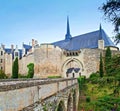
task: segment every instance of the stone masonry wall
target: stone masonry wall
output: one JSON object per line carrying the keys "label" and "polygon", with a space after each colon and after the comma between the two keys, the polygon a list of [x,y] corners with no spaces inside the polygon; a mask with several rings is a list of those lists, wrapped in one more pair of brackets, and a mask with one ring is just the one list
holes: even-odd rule
{"label": "stone masonry wall", "polygon": [[[73,78],[69,79],[56,79],[52,80],[48,79],[35,79],[25,80],[17,81],[19,80],[13,81],[1,81],[0,84],[0,111],[15,111],[22,110],[24,108],[36,103],[43,101],[43,100],[52,96],[62,90],[68,87],[71,87],[72,89],[72,86],[77,84],[77,79]],[[67,84],[67,82],[70,82],[70,84]],[[61,88],[61,85],[65,86]]]}
{"label": "stone masonry wall", "polygon": [[61,75],[61,61],[62,63],[61,53],[62,53],[60,48],[56,47],[56,49],[54,46],[50,45],[44,45],[39,48],[34,50],[34,55],[35,71],[35,77],[41,77],[45,78],[43,77],[53,76],[57,76]]}
{"label": "stone masonry wall", "polygon": [[6,75],[10,77],[12,74],[12,62],[13,64],[12,58],[12,54],[7,54],[6,52],[5,57],[5,74],[8,74]]}
{"label": "stone masonry wall", "polygon": [[[102,55],[105,56],[105,50],[95,49],[84,49],[83,52],[83,60],[85,72],[87,77],[92,73],[95,72],[99,71],[99,67],[100,53],[104,54]],[[120,51],[117,51],[113,50],[112,53],[113,55],[118,54],[120,54]]]}
{"label": "stone masonry wall", "polygon": [[26,75],[28,72],[27,64],[28,65],[30,63],[34,63],[34,55],[32,54],[29,55],[24,57],[20,60],[19,61],[19,73],[22,74]]}

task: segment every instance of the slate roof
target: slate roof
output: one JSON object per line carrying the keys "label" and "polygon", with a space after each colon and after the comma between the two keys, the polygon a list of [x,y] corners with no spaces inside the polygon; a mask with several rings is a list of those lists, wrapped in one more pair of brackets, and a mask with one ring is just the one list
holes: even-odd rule
{"label": "slate roof", "polygon": [[25,44],[23,44],[23,47],[28,50],[32,48],[32,46]]}
{"label": "slate roof", "polygon": [[[11,54],[12,54],[12,59],[14,59],[14,54],[15,48],[12,52],[12,49],[8,48],[6,48],[4,49],[6,53]],[[19,50],[20,60],[22,57],[22,49],[17,49]]]}
{"label": "slate roof", "polygon": [[[98,40],[103,39],[105,44],[105,48],[107,46],[111,46],[115,47],[115,46],[108,36],[107,35],[103,29],[102,29],[92,32],[81,35],[76,36],[71,38],[70,40],[65,40],[67,39],[59,41],[52,43],[54,46],[58,46],[63,49],[65,50],[72,51],[79,50],[85,48],[98,48]],[[101,34],[101,38],[100,36]]]}
{"label": "slate roof", "polygon": [[32,47],[32,46],[25,44],[23,44],[23,48],[25,48],[25,54],[27,54],[27,53]]}
{"label": "slate roof", "polygon": [[76,74],[77,73],[80,71],[80,68],[72,68],[74,67],[67,69],[67,73],[66,71],[67,74],[72,73],[73,69],[74,70]]}

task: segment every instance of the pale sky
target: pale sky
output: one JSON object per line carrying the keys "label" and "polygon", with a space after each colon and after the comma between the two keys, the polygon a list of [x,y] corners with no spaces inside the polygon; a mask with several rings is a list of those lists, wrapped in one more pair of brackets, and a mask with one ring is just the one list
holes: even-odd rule
{"label": "pale sky", "polygon": [[30,41],[31,43],[31,39],[36,39],[40,43],[49,43],[64,39],[65,38],[66,30],[66,23],[67,15],[69,15],[70,25],[71,35],[74,36],[98,30],[101,22],[102,27],[109,37],[115,36],[113,30],[114,28],[110,22],[104,20],[103,13],[103,12],[98,9],[106,0],[0,0],[0,43],[5,44],[6,48],[11,46],[11,44],[18,45],[20,49],[21,47],[23,42],[27,44],[29,44]]}

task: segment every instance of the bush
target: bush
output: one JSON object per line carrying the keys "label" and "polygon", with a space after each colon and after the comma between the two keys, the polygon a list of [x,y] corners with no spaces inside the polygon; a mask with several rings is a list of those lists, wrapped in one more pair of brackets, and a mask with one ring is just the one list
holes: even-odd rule
{"label": "bush", "polygon": [[90,102],[91,100],[89,96],[86,97],[86,102]]}
{"label": "bush", "polygon": [[27,75],[18,74],[18,78],[28,78]]}
{"label": "bush", "polygon": [[28,73],[27,77],[29,78],[33,78],[34,74],[34,65],[35,64],[31,63],[27,65],[28,69]]}
{"label": "bush", "polygon": [[0,70],[0,79],[4,79],[9,78],[5,75],[4,71]]}
{"label": "bush", "polygon": [[97,83],[97,79],[100,77],[98,73],[92,73],[89,78],[92,83],[95,84]]}

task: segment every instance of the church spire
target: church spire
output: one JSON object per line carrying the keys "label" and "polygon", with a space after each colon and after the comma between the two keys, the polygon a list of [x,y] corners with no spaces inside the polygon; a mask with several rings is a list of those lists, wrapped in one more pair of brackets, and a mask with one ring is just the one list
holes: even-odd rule
{"label": "church spire", "polygon": [[100,22],[99,33],[99,37],[101,41],[102,38],[102,27]]}
{"label": "church spire", "polygon": [[70,30],[69,21],[69,17],[67,15],[67,31],[65,36],[65,40],[70,40],[71,39]]}

